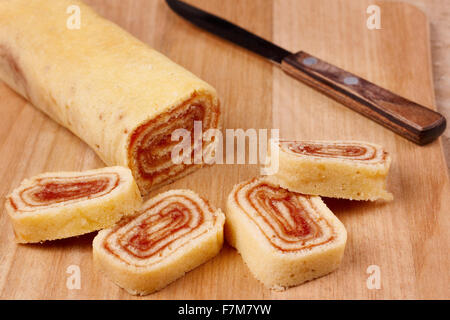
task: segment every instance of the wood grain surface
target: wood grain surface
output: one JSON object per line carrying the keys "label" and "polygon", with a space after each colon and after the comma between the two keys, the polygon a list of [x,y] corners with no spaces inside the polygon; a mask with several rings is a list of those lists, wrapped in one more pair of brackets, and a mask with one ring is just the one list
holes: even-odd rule
{"label": "wood grain surface", "polygon": [[[359,113],[402,136],[420,145],[424,145],[434,140],[442,134],[446,127],[446,119],[440,114],[435,111],[411,101],[356,75],[302,51],[301,51],[284,58],[280,67],[287,73],[333,99]],[[304,63],[308,60],[313,63]]]}
{"label": "wood grain surface", "polygon": [[[400,0],[403,2],[411,4],[423,11],[427,15],[430,27],[430,36],[432,63],[433,78],[436,106],[438,111],[444,115],[448,119],[450,119],[450,56],[449,52],[450,46],[450,2],[446,0]],[[448,170],[450,170],[450,129],[449,126],[442,136],[442,142]],[[399,1],[397,0],[385,0],[388,1]]]}
{"label": "wood grain surface", "polygon": [[[276,66],[253,54],[228,43],[194,27],[171,12],[162,0],[89,0],[97,11],[215,86],[221,98],[224,128],[280,128],[282,138],[297,139],[358,139],[382,144],[393,156],[389,187],[396,197],[392,203],[376,203],[325,199],[330,208],[346,226],[349,236],[343,262],[337,272],[283,292],[269,291],[254,279],[235,250],[226,245],[219,255],[159,292],[140,299],[325,299],[450,298],[449,252],[450,234],[449,213],[449,181],[440,140],[420,147],[356,113],[288,76]],[[294,52],[301,49],[421,104],[434,109],[428,24],[425,15],[414,7],[405,4],[376,2],[382,9],[382,30],[366,29],[366,7],[374,1],[316,0],[257,0],[251,1],[189,0],[194,4],[228,19]],[[17,245],[14,241],[13,231],[2,204],[0,219],[0,297],[6,299],[24,298],[103,299],[135,299],[93,269],[91,243],[95,234],[37,245]],[[4,85],[0,85],[0,155],[1,199],[25,178],[45,171],[78,170],[105,166],[84,143],[34,108]],[[235,183],[256,176],[260,169],[254,165],[218,165],[198,171],[152,194],[174,188],[191,188],[223,209],[226,197]],[[69,265],[78,265],[81,271],[81,290],[71,290],[66,287]],[[367,289],[367,268],[371,265],[379,265],[381,273],[381,289]]]}

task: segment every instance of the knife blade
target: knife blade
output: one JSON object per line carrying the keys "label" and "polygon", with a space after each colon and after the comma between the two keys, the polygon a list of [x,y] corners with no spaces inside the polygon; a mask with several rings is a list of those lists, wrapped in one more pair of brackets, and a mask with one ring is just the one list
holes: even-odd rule
{"label": "knife blade", "polygon": [[400,96],[369,81],[322,60],[312,55],[302,51],[295,53],[290,52],[226,20],[179,0],[165,0],[169,7],[176,13],[198,27],[269,59],[278,64],[286,73],[352,109],[419,145],[424,145],[438,138],[444,131],[446,127],[446,119],[439,113]]}

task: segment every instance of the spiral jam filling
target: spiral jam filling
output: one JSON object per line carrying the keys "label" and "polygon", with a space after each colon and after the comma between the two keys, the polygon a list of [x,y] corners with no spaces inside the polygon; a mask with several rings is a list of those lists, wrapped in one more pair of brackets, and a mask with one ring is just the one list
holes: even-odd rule
{"label": "spiral jam filling", "polygon": [[236,191],[234,200],[241,209],[255,224],[271,245],[282,252],[291,252],[311,249],[317,246],[325,245],[335,239],[335,232],[329,223],[319,215],[318,210],[310,197],[298,193],[294,193],[282,188],[271,185],[265,182],[259,182],[254,180],[247,184],[242,184]]}
{"label": "spiral jam filling", "polygon": [[48,208],[55,207],[64,203],[64,205],[71,204],[75,202],[96,198],[108,194],[118,186],[120,179],[118,173],[105,173],[100,176],[98,175],[67,177],[48,177],[36,179],[33,186],[24,189],[19,192],[17,197],[11,197],[10,202],[14,209],[25,212],[30,212],[44,207]]}
{"label": "spiral jam filling", "polygon": [[204,214],[212,211],[206,202],[201,205],[184,195],[171,195],[158,200],[142,210],[138,216],[131,218],[125,219],[114,228],[104,239],[104,246],[105,250],[127,264],[139,267],[146,267],[164,260],[206,233],[214,226],[217,218],[215,214]]}
{"label": "spiral jam filling", "polygon": [[335,158],[366,162],[381,162],[385,160],[387,153],[380,149],[368,144],[360,144],[339,142],[339,143],[300,142],[292,141],[280,141],[280,147],[287,152],[297,154],[322,158]]}
{"label": "spiral jam filling", "polygon": [[[219,117],[219,110],[217,106],[214,106],[211,100],[194,95],[191,99],[167,113],[164,113],[137,128],[133,133],[130,140],[129,151],[130,166],[141,190],[148,191],[155,185],[163,182],[168,179],[174,179],[189,167],[193,165],[194,127],[194,121],[201,121],[202,125],[202,131],[204,132],[210,128],[217,128]],[[191,140],[191,164],[182,163],[178,164],[173,163],[171,159],[171,152],[173,147],[181,142],[179,141],[172,141],[172,132],[178,129],[185,129],[190,132]],[[195,145],[201,145],[203,150],[207,150],[207,145],[214,141],[200,142]]]}

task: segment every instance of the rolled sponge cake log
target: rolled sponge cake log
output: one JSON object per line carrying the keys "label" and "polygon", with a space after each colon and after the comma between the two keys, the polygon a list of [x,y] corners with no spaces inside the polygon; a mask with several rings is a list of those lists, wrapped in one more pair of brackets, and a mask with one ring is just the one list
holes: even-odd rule
{"label": "rolled sponge cake log", "polygon": [[132,215],[139,209],[142,202],[141,195],[129,169],[117,166],[79,172],[64,172],[44,173],[23,181],[19,187],[14,190],[6,198],[5,208],[12,221],[17,242],[22,243],[29,243],[66,238],[92,232],[104,228],[110,227],[120,220],[123,216]]}
{"label": "rolled sponge cake log", "polygon": [[330,273],[340,265],[344,252],[347,236],[346,230],[343,225],[317,196],[308,196],[286,190],[262,178],[246,181],[236,185],[228,197],[226,215],[225,236],[228,243],[237,249],[253,275],[270,289],[281,290],[291,287]]}
{"label": "rolled sponge cake log", "polygon": [[209,203],[190,190],[172,190],[160,194],[144,203],[137,216],[130,218],[125,218],[114,227],[100,231],[93,241],[93,253],[95,266],[106,274],[112,281],[132,294],[137,295],[146,295],[163,288],[183,275],[218,254],[223,245],[223,228],[225,217],[221,210],[213,208]]}
{"label": "rolled sponge cake log", "polygon": [[[202,121],[203,129],[218,127],[220,111],[215,89],[191,73],[141,42],[113,23],[104,19],[83,3],[75,0],[17,0],[13,1],[0,1],[0,79],[42,111],[86,142],[106,164],[126,166],[130,168],[142,193],[145,194],[157,186],[169,182],[190,172],[202,164],[174,164],[171,160],[171,148],[177,141],[171,141],[171,132],[181,127],[192,131],[194,120]],[[67,8],[74,5],[80,7],[80,29],[67,28],[68,13]],[[211,150],[211,142],[204,142],[205,150]]]}

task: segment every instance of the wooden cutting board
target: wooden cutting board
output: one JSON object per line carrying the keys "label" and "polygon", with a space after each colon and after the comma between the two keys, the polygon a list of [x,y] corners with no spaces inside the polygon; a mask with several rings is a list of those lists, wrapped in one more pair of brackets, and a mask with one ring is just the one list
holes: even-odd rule
{"label": "wooden cutting board", "polygon": [[[89,0],[97,11],[218,88],[223,105],[223,128],[280,128],[282,137],[296,139],[354,139],[371,141],[383,145],[393,156],[389,187],[395,196],[394,202],[388,204],[325,199],[328,205],[345,225],[349,235],[343,263],[337,272],[283,292],[274,292],[266,289],[254,279],[235,250],[226,245],[218,256],[157,293],[143,299],[322,299],[450,298],[449,283],[449,229],[449,181],[440,140],[421,148],[413,144],[309,88],[286,75],[274,65],[253,54],[197,29],[171,12],[162,0]],[[435,108],[431,72],[428,23],[424,14],[412,6],[400,3],[375,3],[381,7],[381,30],[369,30],[366,26],[368,5],[376,2],[356,0],[254,0],[250,1],[230,0],[190,0],[194,4],[220,15],[292,51],[304,50],[431,108]],[[93,270],[91,244],[94,234],[36,245],[17,245],[14,241],[12,227],[2,205],[0,219],[0,298],[129,299],[135,298]],[[25,178],[42,172],[96,168],[104,165],[82,141],[38,111],[1,83],[0,88],[0,179],[0,194],[2,198]],[[223,209],[226,197],[235,183],[260,174],[256,165],[217,165],[199,171],[158,191],[174,188],[192,188]],[[79,266],[81,273],[81,286],[79,290],[67,288],[68,268],[72,265]],[[379,266],[381,289],[367,288],[367,268],[372,265]]]}

